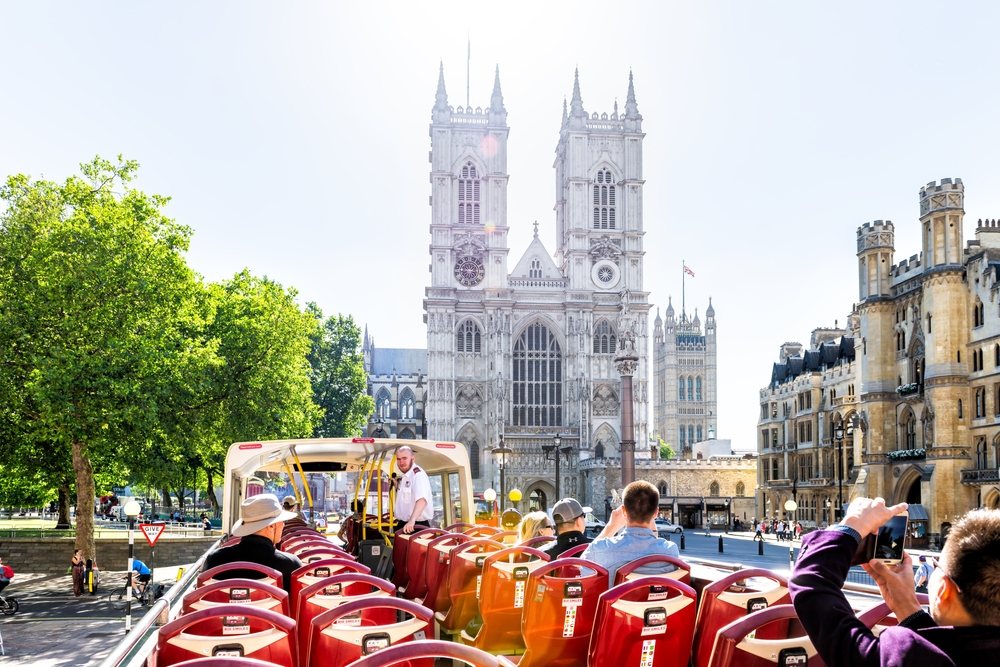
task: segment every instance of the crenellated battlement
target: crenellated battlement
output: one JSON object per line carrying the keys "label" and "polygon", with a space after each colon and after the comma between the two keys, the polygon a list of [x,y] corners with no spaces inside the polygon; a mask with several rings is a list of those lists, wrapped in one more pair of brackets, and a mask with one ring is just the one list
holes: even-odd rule
{"label": "crenellated battlement", "polygon": [[924,216],[936,211],[947,210],[964,210],[964,185],[961,178],[942,178],[940,183],[932,182],[921,188],[919,193],[920,209],[920,215]]}
{"label": "crenellated battlement", "polygon": [[876,220],[872,223],[865,223],[857,229],[858,254],[870,249],[887,249],[892,250],[894,246],[894,227],[891,221]]}

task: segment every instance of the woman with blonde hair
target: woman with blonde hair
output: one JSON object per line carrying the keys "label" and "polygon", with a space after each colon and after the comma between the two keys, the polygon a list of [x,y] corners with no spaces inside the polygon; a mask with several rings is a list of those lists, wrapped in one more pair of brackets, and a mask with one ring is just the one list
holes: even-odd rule
{"label": "woman with blonde hair", "polygon": [[544,536],[553,537],[555,532],[554,525],[545,512],[541,511],[535,511],[524,515],[518,525],[518,534],[516,544],[521,544],[535,537]]}

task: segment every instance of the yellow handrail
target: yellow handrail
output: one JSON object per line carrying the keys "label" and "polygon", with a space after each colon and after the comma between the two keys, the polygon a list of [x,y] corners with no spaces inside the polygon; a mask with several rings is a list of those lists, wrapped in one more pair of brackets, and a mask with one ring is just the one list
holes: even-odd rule
{"label": "yellow handrail", "polygon": [[288,476],[293,489],[297,504],[301,504],[301,497],[298,489],[296,485],[293,472],[286,463],[282,462],[282,466]]}
{"label": "yellow handrail", "polygon": [[310,489],[306,479],[305,474],[297,454],[293,448],[292,453],[293,457],[300,474],[305,493],[309,502],[309,507],[312,513],[314,510],[314,504]]}

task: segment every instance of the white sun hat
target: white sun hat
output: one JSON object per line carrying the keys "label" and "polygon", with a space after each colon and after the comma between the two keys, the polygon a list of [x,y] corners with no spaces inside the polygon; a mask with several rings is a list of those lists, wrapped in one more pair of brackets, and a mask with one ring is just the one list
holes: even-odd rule
{"label": "white sun hat", "polygon": [[253,534],[266,527],[275,523],[286,521],[297,516],[294,512],[283,511],[276,494],[259,494],[244,500],[241,506],[241,519],[234,524],[232,534],[241,537]]}

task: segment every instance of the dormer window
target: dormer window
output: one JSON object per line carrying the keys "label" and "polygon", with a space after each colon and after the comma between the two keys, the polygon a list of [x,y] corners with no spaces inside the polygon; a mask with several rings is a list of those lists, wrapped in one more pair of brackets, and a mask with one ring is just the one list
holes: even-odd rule
{"label": "dormer window", "polygon": [[616,189],[611,172],[605,168],[597,173],[596,182],[593,188],[593,229],[616,229]]}

